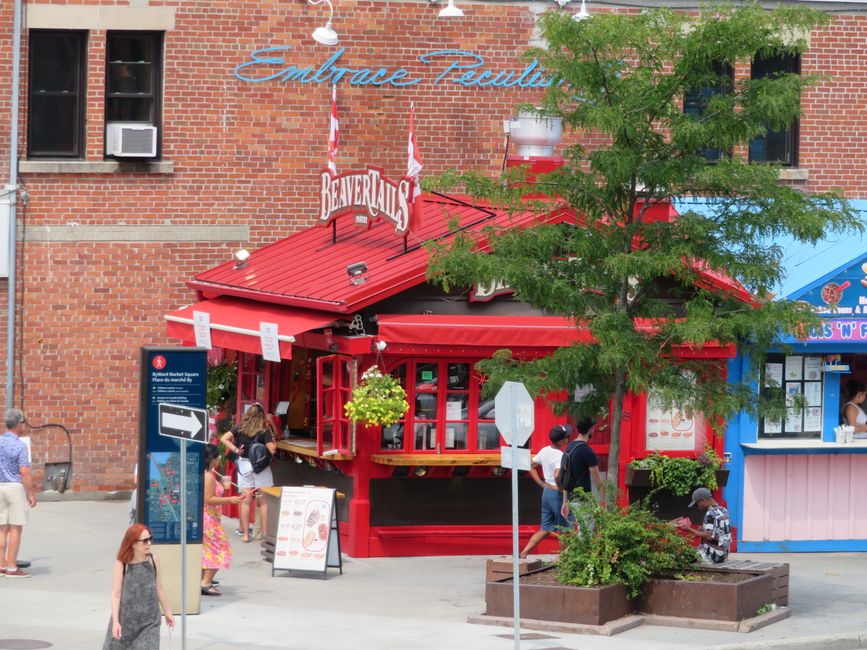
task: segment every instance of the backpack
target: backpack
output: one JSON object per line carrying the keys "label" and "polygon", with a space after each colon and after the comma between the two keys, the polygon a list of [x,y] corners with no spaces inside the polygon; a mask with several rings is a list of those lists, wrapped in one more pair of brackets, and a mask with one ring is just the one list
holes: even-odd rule
{"label": "backpack", "polygon": [[248,454],[248,459],[252,466],[254,473],[260,473],[270,466],[272,460],[272,456],[266,445],[255,441],[250,447]]}
{"label": "backpack", "polygon": [[570,495],[577,485],[577,477],[573,471],[572,452],[582,444],[588,444],[583,441],[575,441],[566,449],[561,458],[559,471],[556,478],[556,485]]}

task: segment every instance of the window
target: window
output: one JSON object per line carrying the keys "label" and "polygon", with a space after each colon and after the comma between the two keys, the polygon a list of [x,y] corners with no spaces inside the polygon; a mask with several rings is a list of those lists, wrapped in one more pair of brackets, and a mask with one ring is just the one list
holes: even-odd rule
{"label": "window", "polygon": [[[398,379],[406,391],[410,407],[404,420],[382,430],[381,447],[388,450],[428,451],[437,453],[451,451],[476,451],[498,449],[500,445],[500,435],[495,426],[494,400],[481,400],[481,379],[472,369],[472,361],[445,361],[412,361],[404,363],[391,370],[391,374]],[[404,434],[407,429],[412,433],[408,442]]]}
{"label": "window", "polygon": [[[731,67],[725,64],[719,63],[713,65],[713,74],[719,78],[717,83],[687,92],[684,97],[683,106],[683,112],[699,120],[703,117],[709,100],[716,95],[729,94],[733,87],[733,71]],[[707,147],[702,149],[700,153],[707,161],[714,162],[720,160],[723,152],[719,147]]]}
{"label": "window", "polygon": [[28,157],[34,158],[47,157],[77,158],[82,156],[84,136],[85,62],[87,37],[85,32],[61,31],[35,31],[30,31],[29,54],[28,142]]}
{"label": "window", "polygon": [[[768,130],[765,136],[751,140],[749,147],[749,162],[770,162],[790,166],[797,166],[797,145],[798,123],[794,122],[789,128],[777,131]],[[757,56],[752,63],[751,72],[751,79],[774,78],[784,74],[800,74],[800,57],[796,55],[775,55],[771,56]]]}
{"label": "window", "polygon": [[[776,387],[785,389],[787,402],[791,405],[783,422],[773,422],[765,418],[761,422],[759,434],[760,438],[821,438],[823,411],[823,384],[822,359],[818,356],[788,355],[768,355],[764,375],[764,385],[768,387]],[[802,408],[794,408],[795,399],[799,395],[803,401]]]}
{"label": "window", "polygon": [[336,450],[342,454],[349,455],[353,453],[350,434],[351,430],[350,423],[344,409],[345,404],[350,400],[353,383],[352,378],[352,363],[351,358],[339,355],[323,356],[317,359],[318,383],[317,410],[317,455]]}
{"label": "window", "polygon": [[106,122],[138,122],[157,125],[159,121],[159,99],[162,40],[162,33],[110,32],[107,37],[106,89],[105,116]]}

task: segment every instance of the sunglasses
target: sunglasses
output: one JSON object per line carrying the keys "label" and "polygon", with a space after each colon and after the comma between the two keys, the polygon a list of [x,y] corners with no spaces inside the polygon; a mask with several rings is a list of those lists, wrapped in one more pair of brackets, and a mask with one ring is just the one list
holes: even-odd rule
{"label": "sunglasses", "polygon": [[145,544],[149,544],[153,542],[153,537],[148,537],[141,539],[137,540],[137,542]]}

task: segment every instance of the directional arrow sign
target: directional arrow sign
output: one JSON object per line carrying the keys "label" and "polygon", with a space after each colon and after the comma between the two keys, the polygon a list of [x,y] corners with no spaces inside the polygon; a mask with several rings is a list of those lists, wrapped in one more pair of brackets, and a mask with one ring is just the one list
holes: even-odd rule
{"label": "directional arrow sign", "polygon": [[159,435],[178,438],[195,442],[207,443],[207,430],[208,415],[206,410],[192,407],[163,403],[159,403]]}

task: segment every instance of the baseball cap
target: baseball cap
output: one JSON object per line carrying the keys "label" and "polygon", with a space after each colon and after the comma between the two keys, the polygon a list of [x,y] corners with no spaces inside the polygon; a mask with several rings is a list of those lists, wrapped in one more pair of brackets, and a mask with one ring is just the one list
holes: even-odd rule
{"label": "baseball cap", "polygon": [[559,424],[552,428],[549,433],[549,438],[552,443],[556,443],[566,438],[572,434],[573,430],[572,426],[567,424]]}
{"label": "baseball cap", "polygon": [[699,487],[693,491],[692,496],[692,500],[689,504],[689,507],[694,507],[697,503],[699,501],[706,498],[712,498],[712,493],[708,488],[704,487]]}

